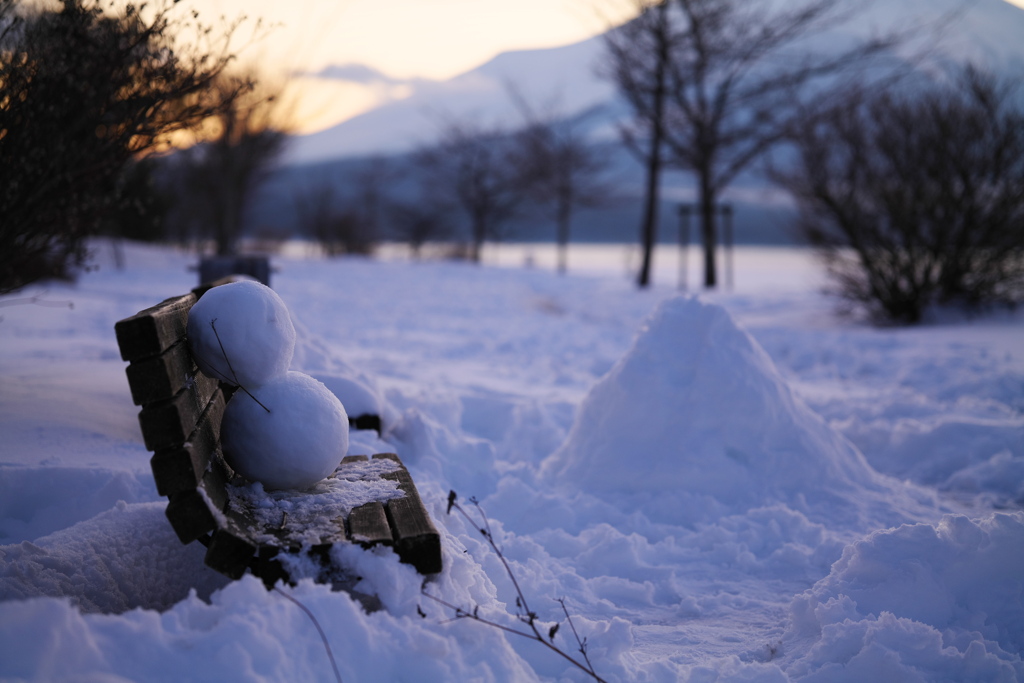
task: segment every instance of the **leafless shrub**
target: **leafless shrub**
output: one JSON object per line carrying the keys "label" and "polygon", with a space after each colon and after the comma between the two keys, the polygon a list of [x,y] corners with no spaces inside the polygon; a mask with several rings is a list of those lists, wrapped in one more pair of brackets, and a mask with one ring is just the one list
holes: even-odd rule
{"label": "leafless shrub", "polygon": [[295,206],[300,232],[315,241],[329,258],[346,254],[367,255],[372,253],[377,244],[376,231],[364,204],[357,203],[357,199],[366,198],[361,196],[354,199],[341,193],[339,180],[324,179],[299,189],[295,197]]}
{"label": "leafless shrub", "polygon": [[451,234],[448,209],[424,197],[419,202],[397,202],[391,208],[391,232],[397,238],[409,244],[413,259],[417,260],[421,258],[423,245],[428,242],[447,237]]}
{"label": "leafless shrub", "polygon": [[799,154],[795,170],[775,173],[776,180],[793,194],[802,209],[801,231],[826,259],[830,273],[843,297],[865,307],[878,320],[905,324],[919,322],[931,306],[957,304],[972,308],[999,302],[1013,304],[1024,299],[1024,114],[1015,83],[1002,82],[981,70],[968,66],[942,79],[920,79],[896,92],[857,91],[846,103],[793,137]]}
{"label": "leafless shrub", "polygon": [[99,0],[64,0],[56,7],[0,0],[0,167],[0,293],[12,291],[43,277],[68,276],[87,261],[85,242],[123,201],[118,181],[130,160],[165,147],[176,133],[197,126],[219,112],[223,103],[210,96],[210,87],[233,58],[228,44],[237,24],[226,26],[221,33],[210,30],[169,0],[150,5],[145,12],[131,3],[116,12]]}

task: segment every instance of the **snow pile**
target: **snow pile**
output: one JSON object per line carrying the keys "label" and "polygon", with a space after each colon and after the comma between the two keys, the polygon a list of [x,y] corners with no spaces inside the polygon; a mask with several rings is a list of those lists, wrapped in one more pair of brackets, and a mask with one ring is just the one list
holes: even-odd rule
{"label": "snow pile", "polygon": [[1009,449],[1001,450],[986,460],[965,467],[951,474],[947,480],[940,485],[940,490],[971,494],[983,500],[988,500],[993,507],[1024,507],[1024,433],[1017,442],[1021,455],[1016,455]]}
{"label": "snow pile", "polygon": [[[906,329],[826,328],[814,331],[814,339],[794,340],[791,332],[783,328],[758,337],[775,361],[812,407],[864,453],[872,467],[881,473],[943,491],[984,508],[1020,507],[1024,502],[1024,372],[1011,361],[1023,345],[1011,319],[997,316],[988,320],[946,327],[932,326]],[[981,345],[967,341],[979,338],[989,343]]]}
{"label": "snow pile", "polygon": [[782,502],[816,520],[847,524],[882,518],[893,522],[905,518],[886,500],[900,494],[899,484],[874,472],[859,451],[798,400],[756,340],[738,327],[723,307],[693,298],[679,297],[664,301],[643,327],[632,348],[585,398],[566,442],[544,465],[546,471],[564,483],[597,494],[628,509],[643,509],[664,520],[687,525]]}
{"label": "snow pile", "polygon": [[323,384],[341,401],[349,417],[356,418],[366,415],[375,415],[379,417],[385,431],[398,420],[398,412],[384,396],[375,377],[347,362],[331,349],[326,341],[308,329],[302,321],[293,317],[297,338],[292,364],[292,368],[310,375]]}
{"label": "snow pile", "polygon": [[[161,605],[162,612],[134,609],[115,619],[102,615],[84,616],[65,600],[0,601],[0,675],[6,678],[52,680],[110,680],[182,681],[333,680],[330,664],[314,625],[299,607],[247,575],[208,595],[180,595],[176,604]],[[364,549],[343,543],[332,548],[332,556],[363,577],[354,590],[378,598],[385,609],[369,612],[349,594],[303,580],[294,588],[281,586],[313,613],[326,635],[344,681],[532,681],[538,676],[500,631],[465,622],[450,625],[444,611],[421,596],[422,577],[409,565],[401,564],[391,548]],[[427,586],[431,593],[456,604],[479,605],[482,614],[512,626],[515,622],[496,599],[497,590],[482,566],[467,551],[467,545],[441,527],[446,570]],[[604,624],[579,620],[580,632],[591,640],[596,658],[611,643],[625,644],[622,619],[610,634]],[[121,544],[137,542],[133,535],[125,532]]]}
{"label": "snow pile", "polygon": [[165,503],[120,504],[90,519],[38,539],[0,547],[0,601],[47,596],[62,596],[84,612],[120,613],[137,607],[164,610],[188,596],[190,590],[196,590],[203,599],[227,583],[227,579],[203,565],[204,549],[198,544],[182,547],[164,516]]}
{"label": "snow pile", "polygon": [[353,509],[369,502],[381,502],[405,496],[394,479],[382,479],[381,475],[398,470],[398,464],[391,459],[377,459],[344,463],[337,468],[331,476],[323,479],[304,491],[286,490],[268,491],[258,482],[242,485],[228,484],[229,507],[254,519],[257,527],[275,530],[253,538],[256,542],[277,545],[284,538],[294,547],[320,544],[324,538],[337,534],[339,519],[346,519]]}
{"label": "snow pile", "polygon": [[[315,626],[300,608],[276,592],[268,592],[260,581],[248,575],[212,595],[211,605],[191,595],[163,613],[136,609],[117,618],[89,619],[62,600],[0,602],[0,669],[9,679],[59,681],[97,680],[166,681],[334,681],[332,669]],[[343,681],[414,681],[426,683],[449,683],[453,681],[524,681],[537,680],[499,632],[466,625],[459,641],[420,625],[425,621],[415,616],[395,616],[384,610],[367,615],[362,606],[345,593],[333,592],[326,586],[304,582],[295,589],[284,588],[314,614],[330,643]]]}
{"label": "snow pile", "polygon": [[[103,467],[81,467],[47,466],[37,468],[8,466],[0,471],[0,543],[9,544],[41,538],[107,511],[120,502],[134,503],[155,501],[159,498],[150,472],[133,472]],[[60,496],[54,496],[54,491],[60,491]]]}
{"label": "snow pile", "polygon": [[1024,512],[1010,514],[997,514],[977,522],[962,516],[947,516],[936,526],[920,524],[879,531],[846,548],[830,575],[793,601],[791,630],[786,636],[787,648],[806,651],[786,671],[793,679],[803,681],[858,682],[868,680],[933,681],[1024,681],[1024,572]]}
{"label": "snow pile", "polygon": [[311,375],[336,397],[340,400],[349,415],[354,418],[365,415],[380,416],[385,412],[384,403],[380,396],[370,387],[365,383],[354,377],[327,373]]}

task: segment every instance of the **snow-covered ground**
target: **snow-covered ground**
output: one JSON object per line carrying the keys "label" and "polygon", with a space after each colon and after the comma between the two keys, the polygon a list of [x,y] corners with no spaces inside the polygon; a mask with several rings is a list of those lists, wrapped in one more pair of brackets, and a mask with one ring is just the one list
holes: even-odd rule
{"label": "snow-covered ground", "polygon": [[[443,537],[445,570],[426,590],[502,624],[515,625],[515,594],[496,557],[473,527],[445,511],[448,489],[479,499],[522,588],[545,628],[560,620],[563,597],[598,674],[608,681],[1023,681],[1024,660],[1024,315],[1004,315],[904,329],[879,329],[836,317],[816,264],[801,250],[739,249],[735,290],[691,298],[677,294],[673,255],[661,253],[656,287],[639,293],[625,276],[628,257],[608,247],[575,250],[567,278],[550,272],[550,249],[539,246],[489,253],[486,267],[448,262],[276,259],[272,285],[292,310],[299,336],[293,368],[318,376],[361,376],[383,406],[386,434],[352,432],[349,453],[395,450],[407,464]],[[190,256],[159,248],[130,246],[125,270],[116,270],[101,244],[98,269],[71,286],[51,283],[0,300],[0,680],[177,681],[334,680],[331,665],[315,626],[298,606],[250,577],[231,583],[202,566],[202,548],[177,543],[154,487],[113,332],[114,322],[195,285]],[[345,681],[582,681],[586,676],[537,644],[461,618],[421,595],[419,577],[389,552],[348,548],[341,558],[364,577],[360,590],[378,594],[386,608],[369,614],[347,594],[308,582],[284,589],[317,615]],[[576,647],[565,623],[554,641],[570,654]]]}

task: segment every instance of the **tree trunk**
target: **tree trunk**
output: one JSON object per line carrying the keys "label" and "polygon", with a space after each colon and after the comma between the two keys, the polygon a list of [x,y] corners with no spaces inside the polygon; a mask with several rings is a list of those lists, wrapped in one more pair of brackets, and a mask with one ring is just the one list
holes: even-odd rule
{"label": "tree trunk", "polygon": [[567,270],[567,250],[570,233],[571,217],[571,202],[561,202],[558,211],[558,272],[563,275]]}
{"label": "tree trunk", "polygon": [[474,216],[472,231],[472,241],[470,253],[470,260],[478,265],[481,261],[481,253],[482,247],[486,234],[486,225],[485,220],[478,216]]}
{"label": "tree trunk", "polygon": [[665,82],[668,59],[668,37],[664,31],[668,2],[662,2],[658,7],[660,27],[662,29],[658,36],[658,50],[655,74],[655,84],[651,128],[650,148],[647,156],[645,202],[641,228],[641,238],[643,253],[643,260],[638,279],[638,286],[642,288],[649,286],[652,266],[653,248],[657,240],[657,228],[660,172],[662,163],[661,152],[663,141],[663,123],[666,88]]}
{"label": "tree trunk", "polygon": [[710,182],[709,171],[705,170],[700,173],[701,207],[701,220],[702,240],[704,251],[704,286],[708,289],[714,289],[717,282],[715,257],[717,242],[717,237],[715,221],[717,192]]}
{"label": "tree trunk", "polygon": [[642,288],[649,286],[654,244],[657,238],[657,219],[659,180],[661,163],[660,152],[661,144],[660,125],[652,136],[646,172],[646,186],[644,210],[641,229],[641,240],[643,255],[642,264],[638,279],[638,286]]}

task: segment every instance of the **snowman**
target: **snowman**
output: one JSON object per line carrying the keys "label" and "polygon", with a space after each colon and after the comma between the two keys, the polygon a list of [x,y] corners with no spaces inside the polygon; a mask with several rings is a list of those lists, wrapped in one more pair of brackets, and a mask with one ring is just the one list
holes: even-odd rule
{"label": "snowman", "polygon": [[349,439],[348,415],[342,403],[326,386],[309,375],[289,370],[297,337],[286,305],[274,291],[257,281],[245,280],[210,288],[190,310],[186,334],[195,362],[205,374],[239,388],[227,404],[221,427],[221,443],[227,463],[244,478],[262,484],[265,489],[307,489],[334,472],[347,452]]}

